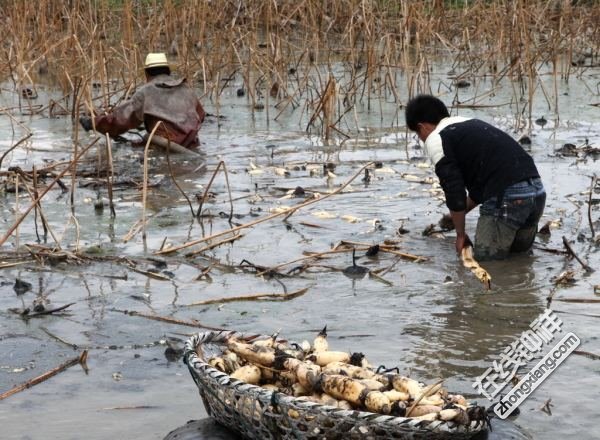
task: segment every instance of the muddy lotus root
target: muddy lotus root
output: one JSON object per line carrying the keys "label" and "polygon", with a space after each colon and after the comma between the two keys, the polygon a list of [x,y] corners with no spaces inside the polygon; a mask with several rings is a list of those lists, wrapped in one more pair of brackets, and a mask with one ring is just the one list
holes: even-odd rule
{"label": "muddy lotus root", "polygon": [[485,412],[481,407],[474,406],[461,395],[448,393],[440,382],[427,386],[419,381],[397,374],[373,369],[363,354],[330,350],[325,327],[312,342],[304,341],[300,344],[290,343],[275,336],[255,340],[251,342],[234,338],[228,339],[221,354],[207,359],[208,364],[238,380],[304,400],[342,409],[363,411],[430,421],[438,420],[449,421],[462,425],[469,425],[472,421],[481,420]]}

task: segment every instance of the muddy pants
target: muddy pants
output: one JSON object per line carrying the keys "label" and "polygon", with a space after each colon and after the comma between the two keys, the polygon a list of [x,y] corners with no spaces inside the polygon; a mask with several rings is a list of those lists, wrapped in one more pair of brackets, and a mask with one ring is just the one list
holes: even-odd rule
{"label": "muddy pants", "polygon": [[505,189],[504,194],[498,197],[493,197],[485,201],[480,207],[480,216],[477,224],[474,250],[475,258],[479,260],[504,259],[508,257],[509,253],[523,252],[530,249],[536,236],[539,220],[544,210],[546,194],[540,178],[532,178],[512,185]]}

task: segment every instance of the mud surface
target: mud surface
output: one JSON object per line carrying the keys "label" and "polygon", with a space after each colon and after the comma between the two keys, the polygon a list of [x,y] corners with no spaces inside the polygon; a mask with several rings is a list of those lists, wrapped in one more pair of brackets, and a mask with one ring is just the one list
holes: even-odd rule
{"label": "mud surface", "polygon": [[[167,338],[177,347],[196,329],[124,314],[118,310],[131,310],[248,332],[269,334],[279,329],[288,339],[311,339],[326,323],[333,348],[365,352],[373,363],[396,367],[422,381],[445,378],[447,387],[474,397],[472,383],[544,309],[556,275],[573,269],[576,282],[557,288],[552,306],[562,319],[564,332],[572,331],[583,341],[580,350],[600,354],[597,331],[600,315],[597,304],[559,302],[567,298],[594,299],[594,285],[600,284],[600,271],[586,275],[577,262],[539,248],[563,249],[562,236],[568,237],[577,253],[594,268],[600,268],[599,248],[592,243],[586,205],[591,176],[599,167],[592,156],[561,155],[555,151],[567,143],[600,147],[599,110],[586,84],[599,78],[594,69],[560,87],[560,115],[550,115],[544,97],[537,97],[533,115],[549,120],[543,128],[533,122],[529,150],[535,159],[549,195],[543,222],[554,220],[550,237],[539,236],[533,253],[485,265],[493,278],[491,293],[458,264],[451,233],[426,238],[420,233],[446,211],[432,184],[413,182],[407,174],[423,179],[434,177],[412,135],[406,138],[402,112],[389,99],[370,111],[364,101],[341,128],[351,138],[325,145],[317,135],[305,132],[308,114],[288,107],[275,122],[276,108],[253,112],[246,98],[236,97],[237,84],[230,85],[219,104],[204,102],[207,111],[225,118],[209,118],[202,128],[201,139],[208,170],[194,171],[198,163],[173,158],[173,175],[195,205],[220,159],[227,163],[236,223],[240,225],[269,214],[273,208],[299,203],[303,198],[281,199],[297,186],[324,194],[337,188],[371,160],[383,163],[367,184],[358,177],[344,192],[300,210],[283,223],[281,216],[243,231],[242,239],[189,259],[180,254],[159,257],[163,263],[147,259],[165,243],[176,245],[228,228],[229,199],[223,174],[215,179],[202,223],[192,219],[187,203],[173,183],[164,157],[152,156],[150,172],[147,237],[145,244],[140,233],[125,243],[122,239],[142,216],[142,194],[130,181],[142,182],[142,150],[115,143],[115,180],[115,220],[110,219],[104,178],[95,175],[99,158],[95,149],[79,167],[90,172],[77,180],[75,213],[80,233],[71,220],[69,195],[53,189],[43,200],[44,213],[64,249],[86,251],[89,257],[103,257],[103,261],[36,263],[34,259],[0,270],[0,392],[52,369],[89,347],[88,374],[77,365],[47,381],[0,402],[2,439],[161,438],[189,421],[207,417],[196,388],[181,360],[165,354]],[[574,354],[522,404],[520,415],[509,422],[497,422],[489,438],[543,439],[600,438],[596,420],[600,361]],[[323,260],[301,275],[276,279],[259,277],[235,268],[244,260],[266,267],[300,258],[304,251],[326,251],[341,240],[379,243],[396,239],[402,251],[430,258],[425,262],[399,261],[385,276],[390,285],[367,276],[361,279],[346,277],[342,270],[353,263],[349,252]],[[33,130],[33,137],[7,157],[1,168],[41,166],[45,161],[68,160],[72,152],[71,119],[19,115],[18,120]],[[452,113],[486,119],[519,138],[526,129],[514,130],[516,107],[511,104],[509,84],[481,102],[487,107],[454,109]],[[308,287],[307,294],[286,302],[238,302],[186,307],[196,301],[259,293],[289,292]],[[25,319],[9,310],[33,307],[35,301],[51,308],[74,302],[63,314]],[[21,128],[5,116],[0,116],[0,149],[4,150],[24,135]],[[4,233],[15,221],[15,193],[0,193],[0,222]],[[395,256],[381,253],[373,258],[361,257],[358,264],[373,269],[394,264]],[[19,245],[37,243],[32,215],[19,227]],[[13,288],[16,278],[31,283],[31,290],[18,295]],[[461,102],[485,90],[459,89]],[[326,178],[321,165],[335,163],[334,177]],[[552,416],[540,410],[546,400],[553,399]],[[1,248],[8,255],[15,250],[16,237]],[[109,261],[109,256],[128,257],[136,264],[134,272],[124,259]],[[468,229],[473,236],[477,213],[468,216]],[[27,195],[19,194],[20,211],[30,204]],[[98,196],[106,203],[102,213],[93,208]],[[210,279],[197,279],[202,270],[211,266]],[[281,176],[274,167],[289,167],[289,176]],[[3,92],[4,107],[16,102]],[[78,346],[76,350],[46,333]],[[444,68],[431,74],[445,79]],[[533,360],[520,373],[526,373],[537,361]],[[592,211],[594,221],[599,214],[597,204]],[[94,138],[83,134],[82,145]],[[351,224],[343,215],[360,219]],[[454,90],[443,98],[451,103]],[[489,404],[483,397],[474,398],[481,404]]]}

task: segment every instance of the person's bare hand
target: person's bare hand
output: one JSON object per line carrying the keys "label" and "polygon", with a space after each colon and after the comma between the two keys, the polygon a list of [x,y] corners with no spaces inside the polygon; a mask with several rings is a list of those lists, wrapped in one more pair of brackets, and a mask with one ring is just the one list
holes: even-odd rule
{"label": "person's bare hand", "polygon": [[473,246],[473,245],[469,237],[465,234],[466,235],[457,235],[455,245],[456,250],[459,255],[460,255],[463,249],[464,248],[469,246]]}

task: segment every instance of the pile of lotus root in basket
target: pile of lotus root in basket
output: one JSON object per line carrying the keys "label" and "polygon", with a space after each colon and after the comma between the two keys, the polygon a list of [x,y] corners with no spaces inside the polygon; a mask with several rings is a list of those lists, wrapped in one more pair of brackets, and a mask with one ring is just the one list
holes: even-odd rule
{"label": "pile of lotus root in basket", "polygon": [[277,339],[277,335],[264,339],[249,341],[233,337],[228,339],[221,355],[207,359],[209,365],[241,381],[293,396],[298,399],[349,410],[357,410],[429,421],[439,420],[452,421],[461,425],[469,425],[471,421],[487,421],[484,407],[473,406],[461,395],[448,393],[440,382],[427,386],[402,375],[373,369],[363,354],[329,350],[325,328],[315,339],[312,345],[307,341],[297,344]]}

